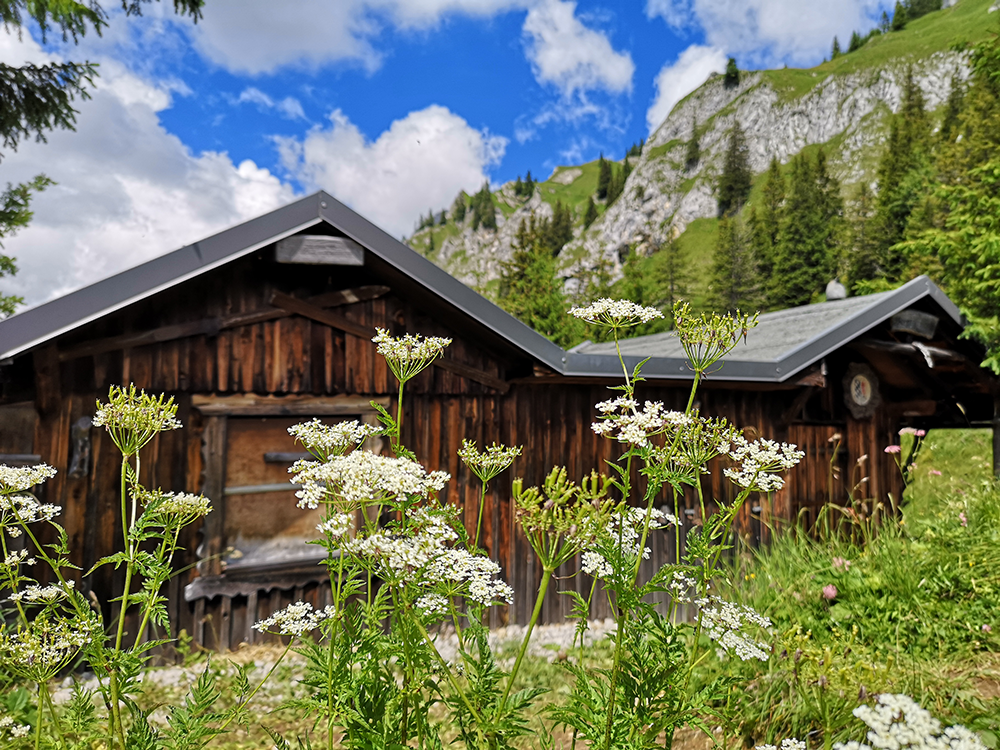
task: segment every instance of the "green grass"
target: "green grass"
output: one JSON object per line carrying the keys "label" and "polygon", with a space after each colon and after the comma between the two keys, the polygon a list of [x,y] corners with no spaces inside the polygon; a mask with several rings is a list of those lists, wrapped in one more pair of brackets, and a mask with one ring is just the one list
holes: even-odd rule
{"label": "green grass", "polygon": [[688,299],[695,309],[705,309],[708,289],[708,279],[718,238],[719,221],[715,218],[701,218],[690,222],[679,238],[684,266],[689,278]]}
{"label": "green grass", "polygon": [[[565,205],[570,207],[577,222],[581,220],[586,207],[587,200],[596,192],[599,169],[599,161],[593,161],[577,166],[558,167],[550,178],[544,182],[539,183],[538,187],[542,200],[554,207],[557,201],[561,201]],[[579,170],[583,173],[567,185],[557,183],[552,179],[569,170]],[[604,207],[598,204],[598,213],[602,213]]]}

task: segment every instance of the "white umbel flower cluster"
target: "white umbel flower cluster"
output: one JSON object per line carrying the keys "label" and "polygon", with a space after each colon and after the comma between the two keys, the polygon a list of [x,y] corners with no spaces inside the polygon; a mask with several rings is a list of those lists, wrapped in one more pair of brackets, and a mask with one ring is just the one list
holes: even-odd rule
{"label": "white umbel flower cluster", "polygon": [[317,525],[317,531],[333,540],[337,540],[349,537],[355,529],[355,521],[354,514],[350,513],[337,513],[332,515],[321,523]]}
{"label": "white umbel flower cluster", "polygon": [[668,585],[671,597],[675,603],[690,603],[692,600],[692,593],[697,585],[695,580],[686,575],[680,571],[675,571],[671,581]]}
{"label": "white umbel flower cluster", "polygon": [[170,492],[161,494],[158,508],[161,512],[187,519],[194,519],[207,515],[212,509],[209,499],[202,495],[182,492],[178,493]]}
{"label": "white umbel flower cluster", "polygon": [[422,465],[406,458],[382,456],[366,451],[355,451],[343,456],[335,456],[325,462],[297,461],[288,471],[294,474],[292,481],[303,486],[296,493],[299,507],[313,509],[332,494],[348,508],[356,508],[371,504],[417,497],[424,499],[441,490],[450,478],[450,473],[439,471],[427,472]]}
{"label": "white umbel flower cluster", "polygon": [[172,397],[152,396],[130,384],[128,389],[114,385],[109,389],[108,403],[97,402],[97,410],[92,422],[93,427],[105,427],[113,441],[124,454],[133,455],[148,443],[156,433],[182,428],[181,422],[176,419],[177,406]]}
{"label": "white umbel flower cluster", "polygon": [[288,432],[310,451],[324,458],[342,454],[360,445],[368,438],[377,434],[381,431],[378,426],[364,424],[355,420],[326,425],[317,418],[309,422],[301,423],[288,428]]}
{"label": "white umbel flower cluster", "polygon": [[[780,748],[782,750],[806,750],[806,742],[793,738],[787,738],[781,741]],[[777,750],[776,745],[767,744],[764,744],[756,746],[755,750]]]}
{"label": "white umbel flower cluster", "polygon": [[316,610],[307,602],[300,601],[289,605],[267,618],[256,623],[252,627],[260,632],[265,632],[277,635],[283,635],[300,636],[317,628],[326,619],[334,616],[335,612],[333,607],[329,606],[321,610]]}
{"label": "white umbel flower cluster", "polygon": [[10,537],[19,537],[22,532],[19,524],[29,524],[41,521],[50,521],[62,511],[61,506],[41,503],[31,495],[0,495],[0,528],[4,528]]}
{"label": "white umbel flower cluster", "polygon": [[34,565],[36,561],[34,558],[30,557],[27,550],[18,550],[10,553],[5,559],[2,566],[9,568],[15,568],[21,565]]}
{"label": "white umbel flower cluster", "polygon": [[[628,508],[617,513],[608,523],[605,530],[606,539],[620,546],[622,554],[628,558],[634,558],[640,554],[639,542],[646,520],[646,508]],[[581,557],[581,568],[586,574],[603,579],[610,577],[614,571],[613,566],[601,553],[591,550],[583,553]],[[663,528],[671,525],[679,526],[680,522],[673,514],[651,507],[649,515],[649,530]],[[643,559],[648,559],[652,550],[646,546],[641,552]]]}
{"label": "white umbel flower cluster", "polygon": [[21,467],[13,467],[5,465],[0,465],[0,494],[4,495],[12,493],[25,491],[36,485],[40,484],[57,473],[56,469],[43,463],[37,465]]}
{"label": "white umbel flower cluster", "polygon": [[782,488],[785,480],[775,472],[791,469],[805,456],[794,444],[780,443],[762,438],[749,443],[743,436],[735,435],[728,453],[730,458],[741,465],[738,469],[728,468],[724,470],[725,476],[738,485],[747,489],[764,492],[776,491]]}
{"label": "white umbel flower cluster", "polygon": [[[54,584],[42,587],[37,584],[31,584],[22,590],[12,593],[9,597],[11,601],[19,602],[42,603],[52,603],[68,596],[68,591],[60,584]],[[66,584],[69,588],[73,588],[73,581],[69,580]]]}
{"label": "white umbel flower cluster", "polygon": [[420,610],[427,616],[440,616],[447,614],[448,602],[447,598],[438,594],[427,594],[418,598],[415,603],[416,608]]}
{"label": "white umbel flower cluster", "polygon": [[377,335],[371,340],[377,345],[378,353],[383,356],[391,370],[400,382],[406,382],[428,366],[438,357],[442,355],[445,348],[452,343],[452,339],[440,337],[425,337],[407,334],[400,338],[391,337],[386,329],[376,328]]}
{"label": "white umbel flower cluster", "polygon": [[449,549],[433,559],[424,572],[425,579],[431,583],[439,581],[466,585],[468,598],[482,605],[488,605],[499,602],[510,604],[513,599],[513,589],[503,581],[497,578],[501,570],[499,564],[484,556],[476,555],[461,549]]}
{"label": "white umbel flower cluster", "polygon": [[78,650],[90,642],[92,637],[89,627],[81,626],[79,622],[57,618],[39,619],[33,621],[27,628],[0,635],[0,657],[14,672],[37,679],[42,678],[47,679],[64,666],[75,655]]}
{"label": "white umbel flower cluster", "polygon": [[694,424],[694,417],[679,411],[665,409],[662,402],[645,401],[641,409],[635,400],[625,397],[618,397],[595,405],[601,416],[602,421],[593,423],[591,428],[596,434],[615,438],[620,442],[643,446],[648,444],[649,437]]}
{"label": "white umbel flower cluster", "polygon": [[867,734],[868,745],[856,741],[834,744],[834,750],[985,750],[986,746],[974,732],[960,725],[948,727],[942,731],[940,722],[908,696],[900,694],[883,694],[878,696],[874,706],[862,705],[854,709],[853,714],[870,728]]}
{"label": "white umbel flower cluster", "polygon": [[771,626],[770,620],[749,607],[726,601],[713,595],[709,600],[701,600],[697,602],[701,608],[702,623],[707,635],[729,653],[734,654],[744,661],[755,659],[767,661],[769,657],[769,646],[755,640],[743,631],[748,626],[755,626],[768,631]]}
{"label": "white umbel flower cluster", "polygon": [[618,300],[607,298],[601,298],[585,307],[573,307],[568,314],[593,324],[615,328],[630,327],[663,317],[662,312],[655,308],[642,306],[628,300]]}
{"label": "white umbel flower cluster", "polygon": [[516,457],[520,456],[522,452],[522,447],[508,447],[496,444],[487,447],[483,452],[478,452],[475,442],[465,439],[458,453],[459,457],[480,480],[484,483],[488,482],[510,466]]}
{"label": "white umbel flower cluster", "polygon": [[19,738],[26,737],[32,728],[28,725],[23,725],[17,724],[13,718],[9,716],[0,716],[0,738],[5,732],[14,738]]}

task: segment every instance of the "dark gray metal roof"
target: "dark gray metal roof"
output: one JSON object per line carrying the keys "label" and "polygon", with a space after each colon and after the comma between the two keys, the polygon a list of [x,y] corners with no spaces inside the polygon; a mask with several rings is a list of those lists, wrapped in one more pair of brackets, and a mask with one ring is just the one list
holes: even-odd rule
{"label": "dark gray metal roof", "polygon": [[[91,321],[308,228],[325,223],[357,242],[386,264],[446,302],[538,362],[563,375],[574,377],[617,377],[622,372],[611,344],[586,344],[568,353],[324,192],[318,193],[44,304],[34,307],[0,322],[0,360],[16,356]],[[715,380],[781,382],[905,308],[928,296],[960,326],[960,311],[934,283],[922,276],[894,291],[763,314],[759,325],[725,362]],[[674,334],[658,334],[623,341],[622,349],[629,368],[645,357],[652,357],[642,372],[650,379],[690,379],[690,371]]]}

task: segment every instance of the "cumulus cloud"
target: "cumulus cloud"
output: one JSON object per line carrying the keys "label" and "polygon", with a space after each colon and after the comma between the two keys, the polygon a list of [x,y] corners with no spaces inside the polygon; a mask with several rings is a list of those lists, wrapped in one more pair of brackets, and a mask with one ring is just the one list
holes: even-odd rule
{"label": "cumulus cloud", "polygon": [[332,0],[298,0],[282,3],[277,11],[273,0],[214,0],[205,6],[204,19],[189,31],[194,44],[202,55],[231,72],[255,75],[272,72],[280,67],[295,66],[313,69],[325,64],[341,62],[373,70],[379,66],[382,56],[373,41],[387,25],[405,29],[422,29],[434,27],[448,15],[488,17],[513,9],[524,8],[528,0]]}
{"label": "cumulus cloud", "polygon": [[442,106],[433,105],[397,120],[374,140],[368,140],[340,109],[330,114],[330,127],[313,129],[303,139],[277,138],[283,164],[303,185],[326,190],[390,233],[398,236],[410,233],[422,212],[449,206],[459,190],[476,191],[487,178],[486,170],[502,158],[507,140],[473,128],[464,119]]}
{"label": "cumulus cloud", "polygon": [[[3,279],[3,292],[23,295],[31,305],[134,265],[272,209],[295,198],[292,189],[250,160],[235,166],[226,153],[194,153],[161,126],[157,113],[171,104],[171,87],[137,77],[112,60],[101,59],[101,78],[91,100],[78,102],[77,132],[56,131],[48,135],[48,143],[23,142],[16,152],[7,152],[2,163],[4,181],[21,182],[43,171],[58,183],[33,201],[34,218],[28,228],[4,241],[6,254],[15,256],[20,270],[16,277]],[[0,61],[20,65],[26,60],[42,61],[44,54],[26,34],[20,42],[15,35],[0,34]]]}
{"label": "cumulus cloud", "polygon": [[649,17],[661,17],[676,29],[699,27],[704,31],[706,45],[719,48],[753,64],[772,65],[782,62],[797,64],[812,64],[829,52],[833,36],[838,35],[844,42],[853,30],[865,31],[871,27],[886,3],[879,0],[844,0],[837,2],[822,0],[647,0],[646,11]]}
{"label": "cumulus cloud", "polygon": [[249,103],[256,105],[261,111],[270,110],[277,111],[281,116],[293,120],[307,118],[300,102],[295,98],[290,96],[280,100],[275,100],[271,97],[256,87],[246,87],[235,100],[236,104]]}
{"label": "cumulus cloud", "polygon": [[576,3],[568,0],[544,0],[528,11],[523,28],[528,56],[538,82],[555,85],[567,98],[575,93],[598,89],[614,93],[624,93],[631,89],[635,66],[629,53],[616,51],[605,34],[585,26],[576,13]]}
{"label": "cumulus cloud", "polygon": [[704,82],[712,72],[723,72],[728,58],[721,49],[699,45],[692,45],[683,51],[675,62],[666,64],[657,75],[655,80],[656,96],[645,117],[651,135],[666,118],[677,102]]}

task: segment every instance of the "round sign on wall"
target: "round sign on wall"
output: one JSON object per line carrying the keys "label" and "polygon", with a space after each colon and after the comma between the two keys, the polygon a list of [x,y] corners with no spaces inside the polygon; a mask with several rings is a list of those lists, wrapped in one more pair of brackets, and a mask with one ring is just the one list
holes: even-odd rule
{"label": "round sign on wall", "polygon": [[866,418],[872,416],[881,400],[878,388],[878,379],[871,367],[865,364],[853,363],[848,368],[843,381],[845,404],[856,419]]}

